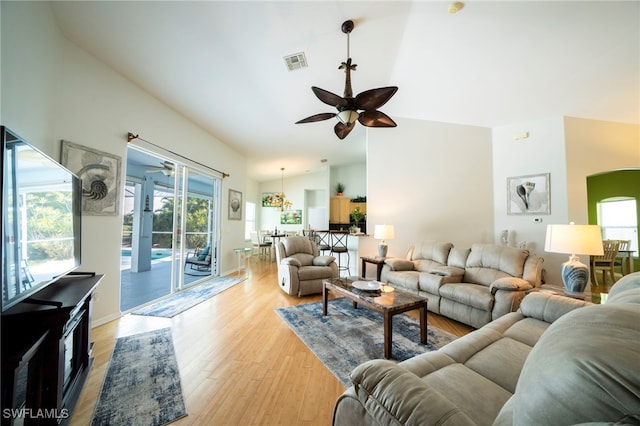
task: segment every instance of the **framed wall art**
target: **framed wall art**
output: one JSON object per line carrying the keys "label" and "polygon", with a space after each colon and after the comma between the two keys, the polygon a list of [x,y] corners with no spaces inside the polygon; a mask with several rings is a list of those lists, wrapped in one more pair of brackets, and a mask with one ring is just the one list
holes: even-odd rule
{"label": "framed wall art", "polygon": [[83,214],[92,215],[119,215],[120,204],[121,157],[63,140],[62,144],[61,163],[81,178],[83,195],[82,200],[82,208]]}
{"label": "framed wall art", "polygon": [[520,176],[507,178],[507,213],[510,215],[546,215],[550,214],[550,173],[543,173],[543,174]]}
{"label": "framed wall art", "polygon": [[302,210],[288,210],[282,212],[280,216],[280,224],[291,224],[295,225],[298,224],[302,224]]}
{"label": "framed wall art", "polygon": [[242,193],[233,189],[229,189],[229,209],[228,214],[229,220],[242,220]]}
{"label": "framed wall art", "polygon": [[262,207],[280,207],[281,203],[282,195],[281,193],[267,192],[263,193],[262,194]]}

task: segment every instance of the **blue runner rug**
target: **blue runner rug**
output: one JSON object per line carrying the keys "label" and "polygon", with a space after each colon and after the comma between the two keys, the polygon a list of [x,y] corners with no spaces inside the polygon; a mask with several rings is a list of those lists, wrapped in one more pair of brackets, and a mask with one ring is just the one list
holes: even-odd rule
{"label": "blue runner rug", "polygon": [[[351,301],[345,298],[337,298],[329,300],[328,313],[326,317],[322,315],[322,302],[311,303],[276,309],[276,312],[334,375],[347,387],[351,385],[349,374],[358,365],[368,360],[384,358],[383,318],[381,314],[362,307],[354,309]],[[398,362],[422,353],[435,350],[456,339],[456,336],[428,324],[428,341],[426,345],[420,343],[420,326],[418,320],[405,314],[400,314],[393,317],[392,347],[392,358]]]}
{"label": "blue runner rug", "polygon": [[91,423],[92,426],[112,425],[142,425],[157,426],[164,425],[187,415],[182,392],[178,367],[173,346],[170,327],[117,339]]}
{"label": "blue runner rug", "polygon": [[244,277],[219,277],[179,292],[169,297],[151,305],[144,307],[133,312],[133,314],[140,315],[165,317],[170,318],[177,315],[235,285],[246,280]]}

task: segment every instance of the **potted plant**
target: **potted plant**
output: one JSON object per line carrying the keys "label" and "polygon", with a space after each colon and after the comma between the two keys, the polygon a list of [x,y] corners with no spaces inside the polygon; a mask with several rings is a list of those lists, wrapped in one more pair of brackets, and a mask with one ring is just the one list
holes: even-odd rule
{"label": "potted plant", "polygon": [[336,185],[336,195],[340,197],[340,196],[344,196],[343,195],[345,188],[344,184],[343,184],[339,182]]}
{"label": "potted plant", "polygon": [[351,217],[355,223],[354,229],[351,230],[356,231],[353,233],[359,233],[360,231],[359,223],[364,219],[365,215],[361,210],[360,207],[356,207],[351,213]]}

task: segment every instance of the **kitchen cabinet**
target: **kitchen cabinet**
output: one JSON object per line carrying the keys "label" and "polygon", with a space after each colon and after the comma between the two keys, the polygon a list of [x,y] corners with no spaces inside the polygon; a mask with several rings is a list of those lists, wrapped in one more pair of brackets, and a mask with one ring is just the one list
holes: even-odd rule
{"label": "kitchen cabinet", "polygon": [[352,203],[348,197],[332,197],[330,201],[330,218],[329,222],[332,224],[342,224],[349,225],[351,221],[350,218],[351,213],[356,207],[360,207],[361,211],[366,214],[366,202],[362,202]]}
{"label": "kitchen cabinet", "polygon": [[346,197],[332,197],[330,201],[330,223],[341,224],[349,224],[350,204],[350,199]]}

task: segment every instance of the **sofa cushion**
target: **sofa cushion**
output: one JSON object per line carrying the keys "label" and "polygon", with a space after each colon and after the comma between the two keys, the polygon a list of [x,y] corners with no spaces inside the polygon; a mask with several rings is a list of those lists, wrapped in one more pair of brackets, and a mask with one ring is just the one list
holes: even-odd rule
{"label": "sofa cushion", "polygon": [[640,336],[640,311],[637,304],[620,304],[588,306],[568,313],[553,323],[542,336],[527,358],[519,379],[516,391],[507,409],[520,424],[574,424],[588,422],[615,422],[623,424],[640,424],[640,379],[638,359]]}
{"label": "sofa cushion", "polygon": [[426,385],[419,377],[390,361],[382,360],[372,360],[359,365],[351,372],[351,377],[357,398],[377,424],[390,425],[408,424],[417,425],[433,425],[450,426],[477,425],[461,409],[439,393],[436,389]]}
{"label": "sofa cushion", "polygon": [[406,289],[413,290],[418,290],[419,288],[418,284],[419,280],[419,272],[415,271],[394,271],[394,272],[387,274],[387,280],[392,286],[396,285]]}
{"label": "sofa cushion", "polygon": [[295,259],[299,262],[301,266],[309,266],[313,264],[314,255],[303,253],[296,253],[288,257],[289,258]]}
{"label": "sofa cushion", "polygon": [[[474,421],[476,425],[482,425],[491,424],[503,406],[512,394],[491,380],[462,364],[450,364],[422,378],[431,388],[436,389],[439,394],[445,397],[447,401],[451,403]],[[459,385],[464,382],[464,386]]]}
{"label": "sofa cushion", "polygon": [[416,271],[423,272],[430,272],[435,268],[439,266],[443,266],[443,265],[435,261],[428,259],[421,259],[417,260],[413,260],[413,267]]}
{"label": "sofa cushion", "polygon": [[453,301],[486,311],[491,311],[493,306],[494,299],[487,286],[465,283],[448,283],[441,286],[439,290],[441,296]]}
{"label": "sofa cushion", "polygon": [[427,241],[415,244],[411,253],[410,260],[432,260],[441,264],[446,264],[449,254],[449,252],[454,244],[446,242]]}
{"label": "sofa cushion", "polygon": [[328,266],[302,266],[298,271],[298,277],[300,281],[324,279],[331,276],[331,268]]}
{"label": "sofa cushion", "polygon": [[538,287],[542,284],[542,264],[544,263],[544,259],[542,257],[535,255],[529,255],[525,262],[523,274],[522,278],[527,281],[531,283],[533,286]]}
{"label": "sofa cushion", "polygon": [[281,241],[283,247],[284,247],[285,257],[289,257],[294,253],[305,253],[311,255],[312,257],[318,253],[314,253],[314,248],[311,243],[309,239],[305,237],[288,237]]}
{"label": "sofa cushion", "polygon": [[447,263],[450,266],[459,268],[463,269],[465,268],[468,256],[471,250],[470,248],[462,249],[457,248],[453,247],[449,253],[449,257]]}
{"label": "sofa cushion", "polygon": [[524,270],[524,264],[529,254],[528,250],[490,244],[483,244],[477,243],[472,245],[471,251],[467,259],[465,275],[465,282],[469,282],[488,285],[497,279],[509,275],[522,278]]}

